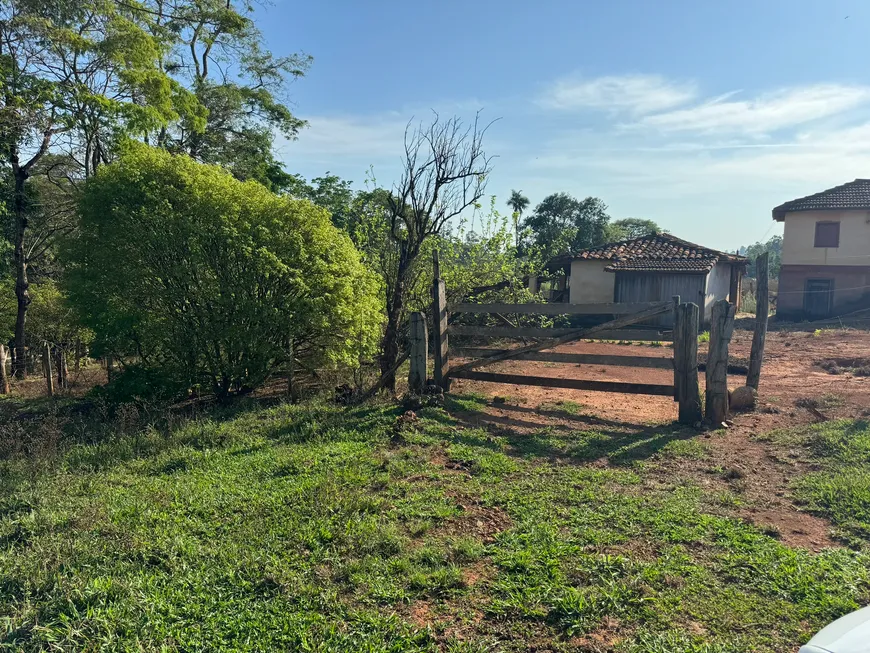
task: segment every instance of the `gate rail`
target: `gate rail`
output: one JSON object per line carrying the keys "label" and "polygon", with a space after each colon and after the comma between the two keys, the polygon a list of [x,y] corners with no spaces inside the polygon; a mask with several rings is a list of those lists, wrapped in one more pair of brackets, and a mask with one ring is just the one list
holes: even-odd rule
{"label": "gate rail", "polygon": [[[445,282],[441,278],[436,254],[433,288],[433,335],[435,359],[434,379],[437,384],[448,390],[451,379],[458,378],[490,382],[609,392],[665,396],[672,396],[679,405],[679,419],[681,423],[694,424],[702,419],[698,374],[698,345],[699,307],[692,303],[681,304],[678,296],[670,302],[578,304],[482,304],[466,303],[446,304]],[[673,384],[634,383],[559,378],[484,371],[479,368],[507,360],[523,360],[559,363],[603,365],[673,370]],[[608,322],[585,328],[560,328],[492,327],[448,325],[449,313],[552,315],[600,315],[612,317]],[[624,340],[673,340],[673,358],[572,353],[545,351],[578,340],[594,338]],[[481,337],[485,339],[526,338],[543,340],[512,349],[468,346],[449,348],[449,335]],[[641,330],[624,328],[669,312],[674,312],[674,330],[668,335],[653,327]],[[454,367],[450,366],[450,355],[469,360]],[[425,349],[422,358],[425,366]]]}

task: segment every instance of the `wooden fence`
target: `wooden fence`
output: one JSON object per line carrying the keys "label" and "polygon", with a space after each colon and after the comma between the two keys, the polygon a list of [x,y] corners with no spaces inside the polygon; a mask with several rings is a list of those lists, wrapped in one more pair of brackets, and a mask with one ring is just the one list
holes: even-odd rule
{"label": "wooden fence", "polygon": [[[667,302],[587,304],[487,304],[463,303],[447,304],[444,283],[440,278],[436,257],[433,303],[434,381],[447,391],[452,379],[460,379],[606,392],[670,396],[679,404],[679,422],[693,425],[702,419],[698,372],[698,347],[699,307],[693,303],[681,304],[678,296]],[[637,383],[597,380],[574,379],[485,371],[480,368],[508,360],[518,360],[603,366],[636,367],[669,370],[673,373],[673,383]],[[461,313],[488,314],[503,316],[507,314],[542,315],[594,315],[611,317],[607,322],[584,328],[539,328],[504,326],[469,326],[449,324],[449,315]],[[721,420],[722,406],[728,406],[727,385],[722,383],[721,370],[727,370],[728,343],[735,312],[724,299],[713,313],[722,319],[714,330],[707,362],[708,376],[713,383],[707,383],[706,403],[716,408],[714,417]],[[583,339],[673,341],[673,357],[571,353],[545,351]],[[412,340],[411,362],[417,369],[411,371],[412,391],[422,385],[426,361],[425,336],[420,325],[422,314],[413,318],[415,336]],[[538,339],[535,343],[512,348],[480,346],[449,347],[450,336],[471,336],[481,340]],[[674,330],[668,334],[653,327],[628,329],[669,312],[674,315]],[[463,364],[451,365],[451,357],[464,360]]]}

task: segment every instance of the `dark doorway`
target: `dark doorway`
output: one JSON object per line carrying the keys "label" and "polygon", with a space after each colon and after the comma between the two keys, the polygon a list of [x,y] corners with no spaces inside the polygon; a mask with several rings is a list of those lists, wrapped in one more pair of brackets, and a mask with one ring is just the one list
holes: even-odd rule
{"label": "dark doorway", "polygon": [[831,314],[834,283],[832,279],[807,279],[805,283],[804,306],[805,313],[808,318],[813,319],[827,317]]}

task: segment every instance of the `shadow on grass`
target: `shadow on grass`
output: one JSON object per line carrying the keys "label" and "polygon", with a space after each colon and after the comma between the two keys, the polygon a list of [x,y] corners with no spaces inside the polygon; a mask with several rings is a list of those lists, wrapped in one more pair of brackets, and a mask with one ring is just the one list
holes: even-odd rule
{"label": "shadow on grass", "polygon": [[[585,463],[604,460],[613,465],[627,465],[655,457],[672,441],[692,439],[698,435],[698,431],[675,424],[652,426],[612,420],[558,410],[529,408],[506,404],[492,404],[500,410],[519,415],[494,415],[488,412],[448,411],[454,421],[468,428],[483,428],[508,441],[512,454],[522,457],[538,457],[555,460]],[[526,416],[550,417],[561,421],[549,423],[522,418]]]}

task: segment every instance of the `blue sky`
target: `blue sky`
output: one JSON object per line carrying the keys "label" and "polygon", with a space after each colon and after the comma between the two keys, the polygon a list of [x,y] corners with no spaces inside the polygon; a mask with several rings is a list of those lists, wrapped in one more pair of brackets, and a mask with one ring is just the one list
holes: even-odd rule
{"label": "blue sky", "polygon": [[428,119],[431,110],[471,118],[479,108],[485,119],[498,119],[486,137],[486,151],[497,156],[487,191],[503,205],[511,188],[521,189],[534,204],[553,191],[602,197],[614,218],[645,216],[679,236],[714,247],[733,249],[782,231],[770,218],[772,206],[870,173],[870,3],[862,0],[768,0],[716,2],[665,0],[496,2],[343,0],[298,3],[279,0],[256,16],[271,49],[279,55],[302,50],[315,58],[309,75],[293,84],[289,93],[296,113],[311,123],[294,142],[279,141],[279,153],[289,170],[310,178],[331,171],[361,187],[371,166],[380,185],[388,186],[398,174],[403,131],[409,119]]}

